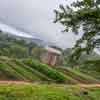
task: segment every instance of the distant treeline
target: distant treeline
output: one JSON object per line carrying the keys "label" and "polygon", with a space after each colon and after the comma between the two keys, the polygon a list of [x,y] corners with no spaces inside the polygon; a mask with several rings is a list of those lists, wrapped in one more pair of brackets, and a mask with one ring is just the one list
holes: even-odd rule
{"label": "distant treeline", "polygon": [[40,46],[35,43],[31,42],[31,40],[27,39],[29,40],[19,37],[9,34],[6,34],[1,31],[0,32],[0,56],[6,56],[10,57],[14,58],[12,57],[17,58],[21,58],[32,57],[38,59],[40,59],[40,53],[41,53],[43,49],[44,48]]}
{"label": "distant treeline", "polygon": [[[13,35],[4,33],[5,32],[0,31],[0,56],[6,56],[12,58],[28,58],[32,57],[34,59],[40,60],[40,57],[42,53],[43,52],[45,51],[43,46],[41,46],[33,42],[31,39],[23,38]],[[72,62],[68,63],[69,58],[72,52],[72,49],[70,48],[66,48],[68,49],[63,50],[59,48],[57,48],[56,46],[52,48],[54,48],[59,49],[62,53],[63,54],[59,56],[58,60],[59,60],[57,65],[60,66],[71,66],[75,65],[73,66],[79,65],[90,59],[91,60],[100,59],[100,55],[98,55],[98,54],[94,52],[89,55],[83,54],[77,62]]]}

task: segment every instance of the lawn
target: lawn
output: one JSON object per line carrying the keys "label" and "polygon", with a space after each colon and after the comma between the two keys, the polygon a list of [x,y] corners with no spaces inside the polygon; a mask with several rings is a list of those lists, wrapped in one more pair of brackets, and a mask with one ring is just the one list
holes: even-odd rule
{"label": "lawn", "polygon": [[18,84],[12,83],[1,83],[0,86],[0,100],[100,100],[100,88],[98,87],[84,87],[84,88],[80,86],[74,85],[60,85],[54,84],[50,85],[44,84],[45,85],[39,84],[33,84],[35,85],[29,84],[20,84],[16,83]]}

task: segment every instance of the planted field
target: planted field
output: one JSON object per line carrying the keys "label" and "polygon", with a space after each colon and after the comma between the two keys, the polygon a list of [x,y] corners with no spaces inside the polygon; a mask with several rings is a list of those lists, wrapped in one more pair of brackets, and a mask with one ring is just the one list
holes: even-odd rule
{"label": "planted field", "polygon": [[41,79],[39,80],[43,80],[46,81],[44,80],[49,81],[51,80],[46,76],[35,69],[32,68],[27,65],[26,65],[22,62],[18,60],[15,60],[15,62],[18,66],[22,66],[24,68],[28,71],[32,73],[31,74],[30,76],[34,74],[36,76],[39,78]]}
{"label": "planted field", "polygon": [[[34,82],[35,81],[45,81],[46,80],[47,82],[47,79],[43,76],[40,74],[38,73],[40,72],[37,72],[31,69],[30,67],[26,66],[16,63],[16,60],[7,59],[3,58],[2,61],[0,58],[0,71],[3,72],[2,75],[3,77],[5,74],[6,80],[21,80]],[[18,62],[20,62],[19,60]]]}
{"label": "planted field", "polygon": [[8,83],[0,83],[0,100],[100,100],[100,88],[95,86],[84,87],[86,88],[79,86],[73,86],[67,85],[69,86],[61,85],[41,85],[37,84],[39,85],[26,84],[10,83],[6,84]]}
{"label": "planted field", "polygon": [[57,69],[65,74],[66,74],[76,80],[80,82],[79,83],[91,84],[90,83],[92,84],[95,83],[100,83],[97,79],[87,74],[85,74],[77,70],[70,68],[63,67],[61,68],[55,68]]}
{"label": "planted field", "polygon": [[32,60],[24,59],[26,60],[17,60],[5,58],[0,58],[0,71],[6,73],[1,75],[6,77],[7,78],[3,80],[20,80],[34,82],[34,81],[37,82],[35,81],[43,82],[47,82],[51,83],[54,82],[65,83],[69,83],[73,84],[77,83],[77,81],[66,75],[61,72],[56,70],[49,66],[44,64],[42,64],[39,62]]}
{"label": "planted field", "polygon": [[56,70],[57,69],[53,69],[53,68],[49,66],[38,62],[31,59],[27,60],[23,60],[23,63],[29,66],[34,69],[35,69],[49,77],[51,79],[55,81],[56,82],[62,82],[73,83],[77,83],[77,81],[66,75],[61,72]]}
{"label": "planted field", "polygon": [[[100,80],[100,64],[98,65],[90,64],[92,65],[88,64],[87,65],[83,65],[79,68],[80,72],[82,72],[86,74],[90,75]],[[99,63],[100,63],[100,62],[99,61]]]}
{"label": "planted field", "polygon": [[14,80],[24,80],[24,77],[16,71],[11,67],[8,65],[4,63],[0,63],[0,70],[2,73],[1,77],[2,76],[5,76],[7,78],[5,79],[11,80],[9,79]]}
{"label": "planted field", "polygon": [[86,75],[80,72],[73,69],[64,67],[63,69],[63,67],[57,68],[52,67],[45,64],[43,64],[37,61],[30,59],[20,59],[22,60],[15,59],[11,59],[4,57],[0,57],[0,76],[1,76],[0,80],[12,80],[33,82],[46,83],[59,83],[76,84],[83,83],[87,84],[92,83],[100,83],[98,80],[88,75]]}

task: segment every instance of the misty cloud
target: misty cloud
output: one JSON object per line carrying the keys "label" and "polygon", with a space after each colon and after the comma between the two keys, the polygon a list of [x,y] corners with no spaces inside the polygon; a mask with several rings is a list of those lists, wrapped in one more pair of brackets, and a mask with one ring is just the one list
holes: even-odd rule
{"label": "misty cloud", "polygon": [[63,28],[62,26],[58,24],[54,24],[53,22],[54,18],[54,14],[53,10],[57,8],[59,4],[64,4],[64,3],[68,4],[74,0],[42,0],[0,0],[0,21],[6,24],[11,25],[11,26],[23,31],[31,33],[35,33],[36,36],[40,37],[46,41],[53,42],[57,45],[61,47],[67,47],[67,48],[72,46],[75,41],[78,37],[74,35],[71,33],[67,33],[65,34],[61,33],[61,30],[63,30]]}

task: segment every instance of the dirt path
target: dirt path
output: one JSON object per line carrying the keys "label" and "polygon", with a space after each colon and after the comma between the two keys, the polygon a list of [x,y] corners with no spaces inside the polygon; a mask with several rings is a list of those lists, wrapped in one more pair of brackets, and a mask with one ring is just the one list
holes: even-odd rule
{"label": "dirt path", "polygon": [[18,85],[25,84],[32,84],[30,82],[18,81],[0,81],[0,84],[20,84]]}
{"label": "dirt path", "polygon": [[86,87],[100,87],[100,84],[79,84],[75,86]]}
{"label": "dirt path", "polygon": [[[18,81],[0,81],[0,84],[13,84],[24,85],[28,85],[33,83],[30,82]],[[78,84],[76,85],[70,85],[73,86],[82,87],[86,88],[91,87],[99,87],[100,89],[100,84]],[[34,82],[33,85],[36,84],[40,84],[38,82]],[[51,83],[51,85],[52,85],[52,84]],[[68,85],[68,84],[67,83],[67,85]]]}

